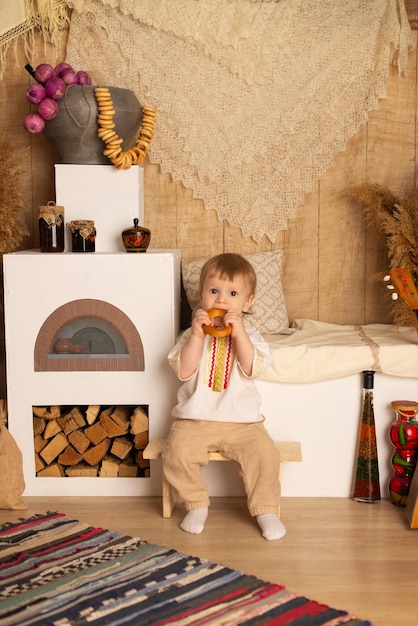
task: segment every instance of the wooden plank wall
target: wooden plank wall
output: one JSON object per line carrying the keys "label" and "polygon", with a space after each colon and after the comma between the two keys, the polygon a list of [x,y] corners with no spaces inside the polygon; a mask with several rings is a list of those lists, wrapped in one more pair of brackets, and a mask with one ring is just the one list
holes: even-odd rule
{"label": "wooden plank wall", "polygon": [[[273,245],[266,237],[257,244],[249,238],[243,238],[239,229],[219,222],[215,212],[205,210],[202,201],[193,199],[192,192],[148,161],[144,164],[145,187],[145,222],[152,232],[152,247],[180,249],[185,261],[223,251],[250,252],[283,248],[285,256],[283,280],[289,317],[318,319],[325,322],[344,323],[390,322],[382,298],[382,285],[371,278],[375,273],[386,269],[386,257],[376,233],[366,226],[362,210],[348,195],[350,187],[368,181],[386,185],[394,192],[401,195],[415,188],[417,90],[416,71],[416,51],[410,57],[407,76],[399,76],[396,68],[391,68],[386,99],[381,100],[379,109],[370,113],[368,121],[349,142],[345,151],[339,154],[326,174],[290,221],[287,230],[280,233]],[[22,249],[39,246],[37,221],[38,207],[54,199],[54,153],[42,135],[32,136],[23,129],[22,120],[30,108],[25,97],[26,88],[33,81],[24,69],[26,60],[21,49],[9,50],[6,76],[0,84],[0,133],[11,137],[15,148],[20,153],[26,181],[22,192],[25,210],[24,218],[32,234],[22,244]],[[62,32],[57,48],[46,45],[36,36],[32,65],[45,61],[55,64],[65,59],[66,32]]]}

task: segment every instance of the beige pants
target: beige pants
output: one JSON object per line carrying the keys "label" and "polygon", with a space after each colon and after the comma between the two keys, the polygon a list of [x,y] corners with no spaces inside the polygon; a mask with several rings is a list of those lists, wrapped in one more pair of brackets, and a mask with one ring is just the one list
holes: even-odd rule
{"label": "beige pants", "polygon": [[209,506],[209,493],[200,471],[209,461],[208,452],[218,451],[234,461],[237,465],[245,487],[250,515],[254,516],[266,513],[278,513],[280,502],[280,485],[279,480],[280,454],[262,422],[250,423],[215,422],[195,420],[177,419],[173,423],[162,453],[163,470],[168,481],[174,488],[180,501],[188,511]]}

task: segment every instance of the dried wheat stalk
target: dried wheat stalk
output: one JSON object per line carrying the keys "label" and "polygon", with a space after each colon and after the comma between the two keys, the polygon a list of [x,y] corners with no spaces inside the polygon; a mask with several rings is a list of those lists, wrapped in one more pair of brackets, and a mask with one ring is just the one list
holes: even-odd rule
{"label": "dried wheat stalk", "polygon": [[24,173],[21,168],[20,158],[17,151],[14,150],[11,141],[3,138],[0,142],[0,255],[15,251],[17,250],[24,236],[29,234],[27,227],[22,221],[21,217],[24,213],[23,199],[24,179]]}
{"label": "dried wheat stalk", "polygon": [[[403,198],[396,197],[387,187],[376,184],[364,184],[351,190],[352,196],[362,204],[367,222],[374,225],[386,248],[388,259],[388,268],[400,267],[409,270],[418,285],[418,192],[412,192]],[[384,288],[386,299],[391,302],[390,309],[395,323],[399,325],[411,325],[411,313],[406,304],[400,299],[395,301],[391,300],[388,290]],[[381,281],[383,274],[378,277]]]}

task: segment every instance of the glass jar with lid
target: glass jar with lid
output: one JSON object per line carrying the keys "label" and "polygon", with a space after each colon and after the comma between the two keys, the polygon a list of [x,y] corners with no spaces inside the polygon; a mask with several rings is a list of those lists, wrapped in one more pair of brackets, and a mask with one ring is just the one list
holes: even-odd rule
{"label": "glass jar with lid", "polygon": [[39,206],[39,216],[38,220],[39,226],[40,248],[41,252],[64,252],[64,206],[57,206],[52,200],[45,206]]}
{"label": "glass jar with lid", "polygon": [[74,220],[66,225],[70,228],[72,239],[72,252],[95,252],[95,244],[96,230],[93,220]]}

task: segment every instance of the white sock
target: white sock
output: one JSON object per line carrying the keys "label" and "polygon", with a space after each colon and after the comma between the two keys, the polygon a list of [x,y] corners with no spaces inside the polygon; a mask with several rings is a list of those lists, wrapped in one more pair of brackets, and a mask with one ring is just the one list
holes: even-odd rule
{"label": "white sock", "polygon": [[262,531],[263,537],[268,540],[277,540],[282,538],[286,535],[286,530],[283,524],[277,517],[277,515],[273,514],[261,514],[256,516],[257,521]]}
{"label": "white sock", "polygon": [[199,534],[203,531],[208,514],[208,507],[188,511],[180,525],[181,529],[187,532],[195,534]]}

